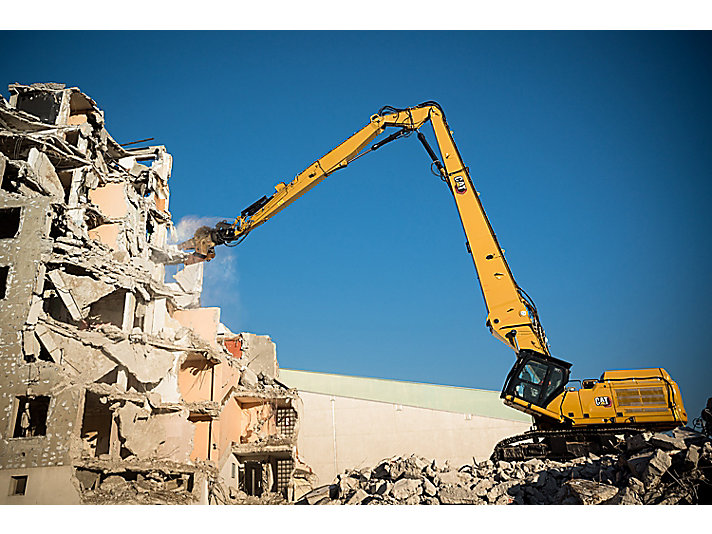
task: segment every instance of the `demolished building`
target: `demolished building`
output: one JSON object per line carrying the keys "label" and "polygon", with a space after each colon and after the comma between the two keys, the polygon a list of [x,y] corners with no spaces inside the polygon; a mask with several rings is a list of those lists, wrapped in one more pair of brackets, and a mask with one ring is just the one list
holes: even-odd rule
{"label": "demolished building", "polygon": [[[275,346],[267,336],[235,334],[220,322],[220,309],[199,306],[204,266],[170,244],[169,181],[173,159],[163,145],[134,148],[118,144],[105,129],[105,116],[94,100],[76,88],[53,83],[9,86],[10,100],[0,97],[0,409],[0,489],[0,504],[146,503],[231,503],[237,496],[275,494],[288,501],[307,491],[309,469],[298,462],[296,447],[301,402],[297,394],[279,382]],[[166,265],[175,265],[178,273],[167,276]]]}

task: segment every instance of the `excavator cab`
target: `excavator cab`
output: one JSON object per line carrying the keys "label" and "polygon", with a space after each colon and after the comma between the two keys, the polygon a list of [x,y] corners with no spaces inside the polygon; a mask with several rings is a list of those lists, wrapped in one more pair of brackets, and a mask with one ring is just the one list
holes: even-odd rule
{"label": "excavator cab", "polygon": [[502,399],[509,394],[530,404],[544,408],[558,395],[563,392],[569,378],[571,363],[541,354],[535,351],[524,349],[519,352],[516,363],[510,371],[501,394]]}

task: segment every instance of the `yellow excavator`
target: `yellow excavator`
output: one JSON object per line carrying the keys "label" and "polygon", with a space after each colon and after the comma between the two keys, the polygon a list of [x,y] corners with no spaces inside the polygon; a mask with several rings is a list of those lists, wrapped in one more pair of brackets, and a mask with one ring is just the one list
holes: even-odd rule
{"label": "yellow excavator", "polygon": [[[222,221],[214,227],[201,227],[191,239],[179,245],[182,250],[194,250],[190,261],[208,261],[215,256],[215,245],[239,243],[251,232],[332,174],[360,157],[402,137],[415,133],[432,161],[432,169],[448,186],[452,194],[465,232],[467,248],[474,262],[488,314],[486,324],[492,334],[516,353],[517,359],[506,379],[501,395],[504,403],[533,417],[534,429],[524,434],[503,440],[494,448],[493,459],[522,459],[536,457],[567,458],[614,449],[628,435],[647,430],[669,430],[687,423],[687,418],[679,388],[663,368],[603,372],[600,379],[581,380],[576,388],[569,379],[571,364],[551,356],[546,336],[533,301],[516,283],[456,145],[441,106],[430,100],[412,108],[385,107],[371,117],[369,123],[301,172],[289,183],[278,183],[272,196],[264,196],[243,210],[234,222]],[[430,122],[438,146],[439,158],[419,128]],[[394,132],[379,141],[371,144],[389,128]]]}

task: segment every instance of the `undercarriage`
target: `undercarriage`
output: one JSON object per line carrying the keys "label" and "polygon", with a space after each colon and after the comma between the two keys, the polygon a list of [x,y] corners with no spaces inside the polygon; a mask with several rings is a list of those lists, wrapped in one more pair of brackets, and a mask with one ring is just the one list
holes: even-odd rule
{"label": "undercarriage", "polygon": [[641,433],[645,429],[633,427],[620,427],[616,428],[561,429],[553,430],[534,430],[502,440],[495,447],[491,457],[493,461],[502,460],[509,461],[514,460],[521,461],[536,458],[541,459],[564,460],[585,456],[590,453],[598,455],[621,452],[626,439],[635,434]]}

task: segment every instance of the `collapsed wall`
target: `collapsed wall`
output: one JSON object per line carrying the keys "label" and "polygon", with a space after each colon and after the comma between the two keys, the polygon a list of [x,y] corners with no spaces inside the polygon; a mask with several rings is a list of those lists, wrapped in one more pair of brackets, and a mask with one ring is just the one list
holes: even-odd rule
{"label": "collapsed wall", "polygon": [[[298,462],[296,447],[300,402],[296,393],[279,383],[275,347],[268,337],[233,333],[220,322],[220,308],[200,308],[203,267],[168,242],[172,224],[168,204],[172,158],[163,145],[132,148],[118,144],[106,131],[104,112],[84,92],[61,84],[45,83],[32,85],[10,84],[10,101],[0,97],[0,486],[7,485],[10,492],[0,491],[0,503],[19,504],[144,502],[186,503],[231,502],[242,493],[256,497],[273,492],[288,501],[301,491],[310,470]],[[166,280],[166,265],[176,265],[177,273]]]}

